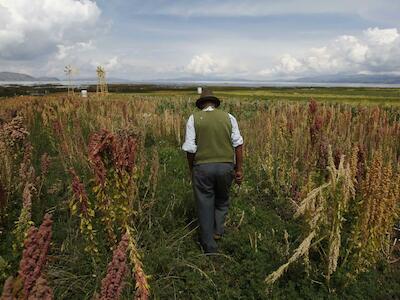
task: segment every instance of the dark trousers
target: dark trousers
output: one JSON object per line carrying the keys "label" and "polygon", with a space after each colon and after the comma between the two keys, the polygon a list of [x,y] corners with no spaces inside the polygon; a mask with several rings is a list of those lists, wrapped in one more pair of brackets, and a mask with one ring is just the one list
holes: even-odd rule
{"label": "dark trousers", "polygon": [[193,166],[193,172],[192,176],[193,188],[196,202],[200,233],[200,242],[205,252],[211,253],[217,251],[217,245],[213,237],[214,233],[221,235],[224,233],[224,226],[225,218],[228,212],[229,204],[229,192],[234,176],[234,163],[207,163]]}

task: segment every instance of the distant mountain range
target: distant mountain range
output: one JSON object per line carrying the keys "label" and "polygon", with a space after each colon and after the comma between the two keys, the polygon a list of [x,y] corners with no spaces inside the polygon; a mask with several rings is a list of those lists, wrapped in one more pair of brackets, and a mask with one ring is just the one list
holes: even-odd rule
{"label": "distant mountain range", "polygon": [[375,75],[359,74],[355,75],[339,74],[334,75],[326,75],[307,77],[298,78],[290,81],[308,83],[312,82],[317,83],[357,83],[378,84],[400,84],[400,76],[392,75]]}
{"label": "distant mountain range", "polygon": [[[309,83],[326,83],[333,84],[337,83],[370,84],[400,84],[400,75],[362,75],[336,74],[334,75],[326,75],[303,77],[293,79],[265,80],[252,80],[232,77],[210,76],[191,76],[167,79],[143,80],[131,80],[111,77],[106,79],[110,83],[164,83],[171,84],[181,82],[193,83],[202,81],[219,83],[223,82],[240,83],[253,83],[262,85],[262,83],[286,82]],[[26,74],[10,72],[0,72],[0,81],[21,82],[25,82],[29,81],[34,82],[55,82],[60,81],[57,77],[34,77]],[[72,82],[97,82],[97,78],[91,78],[74,78]]]}
{"label": "distant mountain range", "polygon": [[334,75],[325,75],[305,77],[287,79],[283,78],[279,79],[261,80],[252,80],[240,78],[228,77],[206,76],[192,76],[168,79],[164,79],[154,80],[156,82],[166,83],[183,82],[200,82],[204,81],[209,82],[232,82],[255,83],[267,83],[282,82],[305,83],[328,83],[332,84],[337,83],[343,84],[344,83],[350,83],[371,84],[400,84],[400,76],[392,75],[357,75],[339,74]]}
{"label": "distant mountain range", "polygon": [[[11,72],[0,72],[0,82],[2,81],[15,82],[57,82],[61,80],[55,77],[36,77],[29,75],[21,73]],[[76,83],[85,82],[97,82],[97,77],[89,77],[87,78],[72,78],[72,82]],[[106,79],[110,83],[128,83],[133,82],[130,80],[110,77]]]}
{"label": "distant mountain range", "polygon": [[50,82],[55,81],[59,81],[59,79],[55,77],[34,77],[26,74],[10,72],[0,72],[0,81],[8,81],[12,82],[27,81],[48,81]]}
{"label": "distant mountain range", "polygon": [[255,80],[238,78],[232,77],[227,77],[215,76],[209,75],[211,76],[196,75],[198,76],[188,76],[184,77],[172,78],[159,79],[151,80],[153,82],[164,82],[168,83],[181,82],[190,82],[188,83],[195,82],[213,82],[211,81],[220,82],[265,82],[265,80]]}

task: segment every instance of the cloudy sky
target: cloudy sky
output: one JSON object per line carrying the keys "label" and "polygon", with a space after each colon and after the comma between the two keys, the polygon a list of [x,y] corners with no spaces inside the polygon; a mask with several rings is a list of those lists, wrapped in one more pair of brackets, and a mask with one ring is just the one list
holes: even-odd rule
{"label": "cloudy sky", "polygon": [[69,63],[79,70],[79,77],[94,76],[97,64],[105,66],[109,76],[130,79],[155,79],[199,76],[256,79],[287,78],[328,74],[400,74],[400,0],[394,0],[227,0],[168,0],[97,0],[0,0],[0,71],[24,72],[33,75],[57,76],[63,78],[63,67]]}

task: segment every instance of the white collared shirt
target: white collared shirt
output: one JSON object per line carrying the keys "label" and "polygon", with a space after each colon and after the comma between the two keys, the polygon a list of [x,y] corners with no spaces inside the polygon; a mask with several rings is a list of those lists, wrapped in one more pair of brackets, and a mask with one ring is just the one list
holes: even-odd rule
{"label": "white collared shirt", "polygon": [[[194,118],[192,114],[188,120],[186,126],[186,130],[185,141],[182,147],[183,150],[190,153],[196,153],[197,149],[196,140],[195,142],[196,136],[194,124]],[[243,139],[240,133],[238,125],[236,118],[232,115],[228,113],[232,127],[231,138],[232,145],[234,148],[239,146],[243,144]],[[203,111],[213,111],[215,107],[209,106],[205,108],[204,107]]]}

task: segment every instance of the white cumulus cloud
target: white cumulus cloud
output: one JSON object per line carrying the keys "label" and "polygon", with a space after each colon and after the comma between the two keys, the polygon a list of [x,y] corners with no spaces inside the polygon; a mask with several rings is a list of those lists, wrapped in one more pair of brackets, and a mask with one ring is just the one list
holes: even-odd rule
{"label": "white cumulus cloud", "polygon": [[193,57],[189,64],[187,65],[186,70],[190,73],[204,75],[212,74],[221,71],[221,63],[216,59],[210,55],[208,54],[200,54],[202,55],[197,55]]}
{"label": "white cumulus cloud", "polygon": [[113,69],[117,67],[118,65],[119,67],[119,58],[116,56],[113,57],[106,62],[105,67],[105,68],[113,70],[111,69]]}
{"label": "white cumulus cloud", "polygon": [[68,47],[77,42],[83,42],[87,37],[87,28],[95,24],[101,13],[100,9],[94,1],[86,0],[0,0],[0,57],[11,59],[27,59],[59,51],[59,57],[63,57],[63,51],[62,47]]}
{"label": "white cumulus cloud", "polygon": [[240,76],[244,74],[248,71],[245,63],[236,59],[228,54],[222,55],[223,54],[218,55],[206,53],[194,55],[190,61],[183,69],[184,72],[195,75],[200,75],[207,76],[205,75],[220,76]]}
{"label": "white cumulus cloud", "polygon": [[385,45],[390,44],[396,41],[399,37],[399,33],[397,29],[396,28],[386,29],[372,28],[370,28],[365,31],[365,35],[370,42],[370,43],[378,45]]}
{"label": "white cumulus cloud", "polygon": [[278,64],[272,68],[263,70],[259,73],[262,75],[271,75],[283,73],[296,73],[301,71],[303,66],[301,62],[291,55],[289,54],[284,54],[280,59]]}
{"label": "white cumulus cloud", "polygon": [[98,66],[102,66],[104,67],[106,71],[114,70],[118,68],[120,65],[119,58],[118,56],[114,56],[108,59],[104,59],[98,60],[99,59],[93,60],[91,61],[91,65],[92,65],[94,69]]}
{"label": "white cumulus cloud", "polygon": [[302,57],[295,57],[289,54],[283,55],[274,66],[260,71],[260,75],[271,76],[286,76],[320,74],[353,73],[366,73],[370,74],[395,73],[400,71],[400,35],[398,29],[394,28],[386,29],[374,28],[370,28],[362,32],[359,36],[347,35],[343,35],[336,38],[327,45],[309,49]]}
{"label": "white cumulus cloud", "polygon": [[89,42],[78,42],[74,44],[70,45],[66,45],[62,44],[57,45],[58,51],[56,55],[57,60],[63,60],[66,58],[70,57],[71,55],[95,48],[92,40],[87,41]]}

